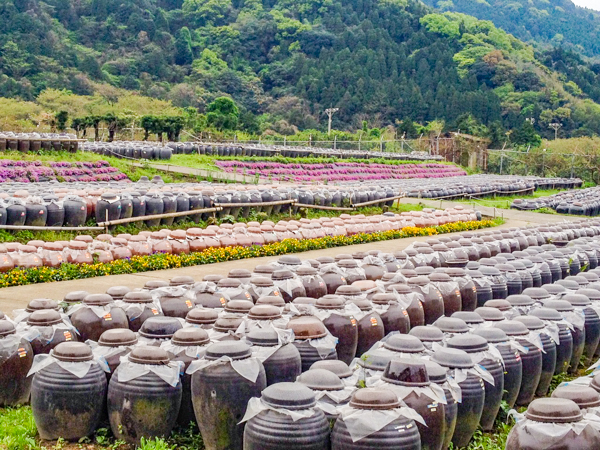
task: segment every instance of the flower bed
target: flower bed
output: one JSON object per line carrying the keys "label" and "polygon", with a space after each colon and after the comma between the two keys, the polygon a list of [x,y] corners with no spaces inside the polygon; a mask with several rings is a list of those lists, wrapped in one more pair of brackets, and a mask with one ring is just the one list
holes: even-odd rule
{"label": "flower bed", "polygon": [[261,246],[241,247],[242,246],[212,248],[199,252],[184,254],[156,254],[145,256],[135,256],[129,259],[119,259],[107,263],[81,264],[63,264],[57,268],[41,267],[27,269],[16,268],[0,275],[0,288],[13,286],[96,277],[109,275],[126,274],[184,267],[243,259],[278,255],[387,240],[406,238],[420,236],[429,236],[446,233],[468,231],[499,225],[500,221],[483,220],[479,221],[458,222],[432,227],[421,228],[415,227],[405,227],[401,229],[367,234],[361,233],[349,236],[327,236],[322,238],[301,240],[293,239],[286,239],[280,242]]}
{"label": "flower bed", "polygon": [[57,179],[67,182],[120,181],[129,179],[126,175],[105,161],[83,162],[79,161],[75,162],[54,162],[44,163],[40,161],[23,161],[2,159],[0,162],[0,182],[21,182],[26,183],[53,180]]}
{"label": "flower bed", "polygon": [[290,164],[268,161],[262,161],[256,162],[229,160],[214,162],[217,166],[226,172],[244,173],[248,175],[258,175],[262,177],[270,177],[275,180],[302,182],[349,182],[367,180],[376,180],[422,178],[442,178],[467,175],[465,171],[454,165],[432,163],[420,164],[405,164],[397,165],[348,162],[323,163],[319,164]]}

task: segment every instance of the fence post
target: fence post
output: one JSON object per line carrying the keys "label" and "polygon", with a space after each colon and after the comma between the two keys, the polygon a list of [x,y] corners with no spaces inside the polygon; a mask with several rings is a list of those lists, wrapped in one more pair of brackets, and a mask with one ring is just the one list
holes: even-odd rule
{"label": "fence post", "polygon": [[570,178],[573,178],[574,174],[574,160],[575,154],[572,154],[571,163],[571,171]]}

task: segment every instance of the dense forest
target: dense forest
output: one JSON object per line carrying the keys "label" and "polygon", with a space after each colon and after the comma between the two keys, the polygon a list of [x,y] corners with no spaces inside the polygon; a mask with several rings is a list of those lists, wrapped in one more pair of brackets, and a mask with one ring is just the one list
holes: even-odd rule
{"label": "dense forest", "polygon": [[[235,101],[235,121],[224,122],[251,133],[270,131],[288,135],[300,130],[327,127],[323,109],[337,106],[333,127],[345,130],[361,129],[366,121],[370,127],[398,126],[409,135],[416,132],[412,123],[442,123],[445,128],[487,136],[497,143],[506,138],[506,130],[513,130],[513,141],[527,135],[532,122],[538,135],[554,136],[548,125],[560,120],[562,136],[600,134],[597,71],[576,53],[536,54],[533,48],[486,21],[456,13],[436,13],[418,0],[48,0],[0,0],[0,96],[41,104],[57,113],[62,107],[73,117],[92,113],[99,102],[75,99],[100,99],[105,110],[118,115],[132,105],[133,96],[155,98],[153,114],[163,105],[171,115],[197,113],[196,129],[212,125],[206,119],[215,100],[227,95]],[[600,18],[588,18],[598,27]]]}
{"label": "dense forest", "polygon": [[483,20],[490,20],[498,27],[529,43],[536,43],[545,46],[562,46],[582,53],[587,56],[600,56],[600,12],[578,7],[570,0],[423,0],[423,2],[442,11],[452,11],[471,15]]}

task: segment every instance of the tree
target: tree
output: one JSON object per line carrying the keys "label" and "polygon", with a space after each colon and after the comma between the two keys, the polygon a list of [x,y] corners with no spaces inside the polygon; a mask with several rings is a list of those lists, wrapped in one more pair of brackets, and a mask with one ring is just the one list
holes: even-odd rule
{"label": "tree", "polygon": [[514,144],[519,145],[530,145],[536,147],[540,145],[542,140],[540,136],[536,133],[533,124],[527,120],[523,122],[521,127],[513,131],[511,135],[511,140]]}
{"label": "tree", "polygon": [[179,32],[177,38],[175,42],[175,63],[179,65],[188,65],[192,63],[193,59],[193,55],[191,45],[191,35],[189,29],[186,27],[182,27]]}
{"label": "tree", "polygon": [[237,106],[231,98],[227,97],[219,97],[209,104],[207,110],[207,121],[208,125],[213,127],[220,131],[227,130],[234,130],[237,126],[239,118],[239,111]]}
{"label": "tree", "polygon": [[162,121],[164,131],[167,133],[167,137],[169,141],[179,141],[179,136],[184,127],[184,118],[180,116],[169,116],[163,118]]}
{"label": "tree", "polygon": [[63,110],[55,114],[57,129],[62,132],[66,130],[66,124],[68,120],[68,112]]}

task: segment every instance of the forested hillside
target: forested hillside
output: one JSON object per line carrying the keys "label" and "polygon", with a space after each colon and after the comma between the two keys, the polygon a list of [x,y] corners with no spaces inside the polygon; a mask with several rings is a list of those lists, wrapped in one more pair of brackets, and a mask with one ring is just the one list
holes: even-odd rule
{"label": "forested hillside", "polygon": [[442,11],[452,11],[468,14],[484,20],[490,20],[498,27],[527,42],[534,42],[551,46],[563,46],[580,52],[588,56],[600,56],[600,12],[578,7],[570,0],[422,0],[427,4],[437,8]]}
{"label": "forested hillside", "polygon": [[538,133],[549,136],[548,123],[560,119],[564,136],[600,133],[600,106],[587,98],[598,100],[595,90],[579,87],[571,78],[593,81],[569,66],[560,75],[547,69],[534,55],[533,49],[490,23],[455,13],[438,14],[419,1],[411,0],[45,0],[0,0],[0,95],[34,102],[45,89],[66,89],[78,95],[96,95],[110,105],[117,105],[125,90],[171,102],[176,107],[193,107],[203,113],[209,103],[221,95],[231,96],[240,108],[238,128],[257,133],[267,128],[286,135],[300,129],[325,127],[324,109],[335,105],[341,109],[334,117],[334,128],[357,129],[365,120],[371,126],[439,120],[464,131],[504,138],[506,130],[523,128],[527,118],[534,118]]}

